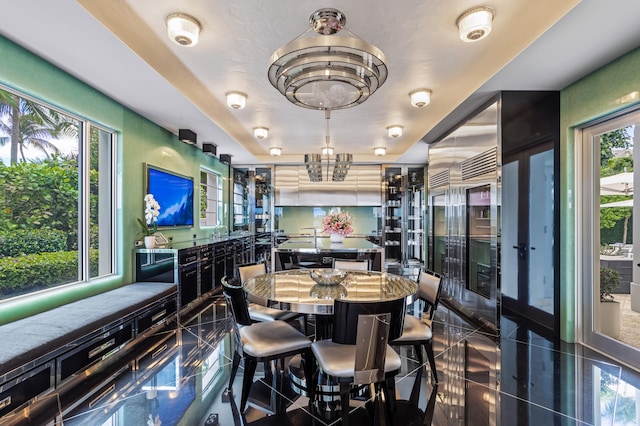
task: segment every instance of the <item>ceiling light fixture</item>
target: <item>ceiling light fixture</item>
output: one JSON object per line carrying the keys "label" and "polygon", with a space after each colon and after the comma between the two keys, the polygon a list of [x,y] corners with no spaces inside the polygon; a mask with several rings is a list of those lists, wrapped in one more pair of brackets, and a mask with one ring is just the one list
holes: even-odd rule
{"label": "ceiling light fixture", "polygon": [[207,155],[212,156],[216,156],[217,152],[217,147],[214,143],[203,142],[202,147],[202,151]]}
{"label": "ceiling light fixture", "polygon": [[256,127],[253,129],[254,137],[257,139],[262,140],[267,138],[268,136],[269,129],[265,127]]}
{"label": "ceiling light fixture", "polygon": [[456,24],[459,29],[459,35],[462,41],[467,42],[472,42],[480,40],[486,37],[491,32],[493,19],[495,15],[495,9],[485,6],[473,8],[468,10],[458,17]]}
{"label": "ceiling light fixture", "polygon": [[352,154],[344,153],[336,154],[332,164],[331,156],[333,155],[333,149],[330,145],[330,121],[331,109],[325,109],[326,128],[325,147],[322,148],[322,154],[315,153],[309,154],[305,154],[304,159],[310,181],[315,182],[323,181],[323,163],[326,163],[326,180],[329,181],[330,172],[330,168],[333,167],[332,177],[331,180],[336,181],[344,181],[351,166],[352,160]]}
{"label": "ceiling light fixture", "polygon": [[199,21],[191,16],[181,13],[172,13],[167,16],[166,21],[168,36],[172,41],[179,45],[186,47],[194,47],[198,42],[201,29],[201,25]]}
{"label": "ceiling light fixture", "polygon": [[385,156],[386,154],[386,147],[377,147],[375,148],[374,149],[374,154],[377,156]]}
{"label": "ceiling light fixture", "polygon": [[275,156],[276,157],[281,156],[282,152],[282,148],[278,147],[271,147],[269,150],[271,156]]}
{"label": "ceiling light fixture", "polygon": [[[384,83],[387,77],[386,57],[381,50],[345,29],[349,36],[334,35],[342,30],[346,22],[346,16],[339,10],[327,8],[315,11],[309,18],[311,28],[279,49],[271,56],[268,74],[270,83],[293,103],[299,106],[312,109],[341,109],[351,107],[362,103]],[[320,36],[304,37],[311,30],[315,31]]]}
{"label": "ceiling light fixture", "polygon": [[403,131],[403,127],[399,125],[397,125],[387,126],[388,136],[392,138],[397,138],[401,136],[402,136]]}
{"label": "ceiling light fixture", "polygon": [[241,92],[234,91],[226,93],[227,106],[233,109],[241,109],[245,107],[246,103],[247,95]]}
{"label": "ceiling light fixture", "polygon": [[410,92],[409,94],[412,106],[420,108],[426,106],[430,103],[432,91],[428,89],[421,89]]}
{"label": "ceiling light fixture", "polygon": [[189,129],[179,129],[178,138],[182,141],[188,144],[195,145],[197,141],[197,134]]}

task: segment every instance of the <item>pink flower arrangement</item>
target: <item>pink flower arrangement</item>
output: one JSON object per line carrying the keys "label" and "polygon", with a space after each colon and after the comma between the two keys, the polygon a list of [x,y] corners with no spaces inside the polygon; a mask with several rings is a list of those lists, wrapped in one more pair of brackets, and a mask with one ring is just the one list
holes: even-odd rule
{"label": "pink flower arrangement", "polygon": [[324,227],[323,231],[330,234],[334,233],[341,234],[346,236],[350,235],[354,231],[352,226],[353,220],[351,216],[348,212],[342,211],[332,210],[328,215],[324,217],[323,222]]}

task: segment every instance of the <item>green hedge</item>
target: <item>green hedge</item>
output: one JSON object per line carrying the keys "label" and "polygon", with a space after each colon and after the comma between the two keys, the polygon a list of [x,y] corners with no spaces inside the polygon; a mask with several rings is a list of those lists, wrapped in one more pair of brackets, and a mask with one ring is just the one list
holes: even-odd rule
{"label": "green hedge", "polygon": [[34,230],[15,230],[7,232],[0,232],[0,257],[7,257],[41,253],[48,252],[58,252],[67,250],[67,237],[64,231],[49,229],[36,229]]}
{"label": "green hedge", "polygon": [[[0,258],[0,298],[12,297],[24,293],[77,281],[78,271],[78,253],[66,251],[25,255],[21,256]],[[91,270],[91,276],[96,276],[98,269],[98,250],[91,250],[90,258]]]}

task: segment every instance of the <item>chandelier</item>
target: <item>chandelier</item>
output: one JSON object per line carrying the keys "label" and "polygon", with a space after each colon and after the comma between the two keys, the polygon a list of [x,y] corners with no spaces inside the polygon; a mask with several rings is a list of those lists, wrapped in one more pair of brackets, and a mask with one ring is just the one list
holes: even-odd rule
{"label": "chandelier", "polygon": [[[378,48],[345,29],[349,36],[334,35],[342,30],[346,22],[346,16],[339,10],[328,8],[318,10],[311,15],[309,20],[311,28],[278,50],[271,57],[268,75],[270,83],[293,103],[299,106],[312,109],[342,109],[352,107],[363,102],[383,84],[388,76],[385,56]],[[311,30],[321,35],[309,37]]]}
{"label": "chandelier", "polygon": [[[344,181],[351,166],[352,160],[352,154],[340,153],[336,155],[332,162],[333,149],[330,144],[330,126],[329,126],[331,110],[326,108],[325,112],[326,126],[326,131],[325,146],[320,153],[305,154],[304,159],[305,165],[311,182],[319,182],[323,180],[323,166],[326,166],[326,180],[329,181],[329,176],[332,176],[331,180],[336,181]],[[331,168],[333,169],[331,174]]]}

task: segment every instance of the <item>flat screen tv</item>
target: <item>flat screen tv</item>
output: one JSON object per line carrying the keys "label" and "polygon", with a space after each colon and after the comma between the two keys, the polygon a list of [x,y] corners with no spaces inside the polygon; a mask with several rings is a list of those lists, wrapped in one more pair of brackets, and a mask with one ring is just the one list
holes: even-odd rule
{"label": "flat screen tv", "polygon": [[193,178],[185,176],[146,164],[146,172],[147,194],[152,194],[160,206],[160,213],[158,219],[158,228],[183,227],[192,227],[194,223],[194,182]]}

